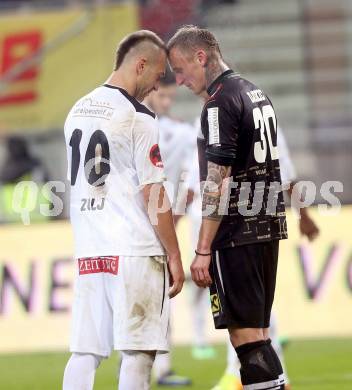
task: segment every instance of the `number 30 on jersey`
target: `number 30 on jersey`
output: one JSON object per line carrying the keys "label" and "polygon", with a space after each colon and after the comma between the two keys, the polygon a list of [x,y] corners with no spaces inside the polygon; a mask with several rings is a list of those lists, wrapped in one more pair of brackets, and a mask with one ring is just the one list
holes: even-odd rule
{"label": "number 30 on jersey", "polygon": [[273,144],[273,137],[276,142],[277,123],[275,113],[273,107],[270,105],[266,105],[261,108],[257,107],[253,109],[253,117],[254,121],[255,129],[260,131],[260,141],[257,141],[254,146],[254,154],[255,160],[259,163],[264,163],[266,160],[268,149],[269,144],[269,150],[272,160],[275,160],[279,158],[279,155],[277,145]]}

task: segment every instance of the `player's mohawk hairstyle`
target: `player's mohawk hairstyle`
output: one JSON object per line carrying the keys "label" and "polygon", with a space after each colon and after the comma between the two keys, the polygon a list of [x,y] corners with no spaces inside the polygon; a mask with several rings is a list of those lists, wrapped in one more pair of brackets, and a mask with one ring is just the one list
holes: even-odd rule
{"label": "player's mohawk hairstyle", "polygon": [[123,61],[130,49],[134,47],[140,43],[144,41],[148,41],[154,44],[166,52],[167,50],[166,46],[164,42],[158,35],[151,31],[147,30],[140,30],[126,36],[119,44],[117,49],[114,70],[117,70],[121,65]]}
{"label": "player's mohawk hairstyle", "polygon": [[201,28],[197,26],[193,25],[184,25],[176,31],[176,32],[170,39],[167,45],[168,52],[174,48],[179,47],[183,49],[193,51],[202,48],[209,52],[216,52],[222,57],[219,45],[215,37],[209,30]]}

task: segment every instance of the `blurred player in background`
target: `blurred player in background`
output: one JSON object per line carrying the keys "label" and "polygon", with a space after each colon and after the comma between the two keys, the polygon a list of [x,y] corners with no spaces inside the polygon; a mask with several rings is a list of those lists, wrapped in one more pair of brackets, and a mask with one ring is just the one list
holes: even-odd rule
{"label": "blurred player in background", "polygon": [[[294,185],[297,178],[295,169],[291,159],[288,147],[282,129],[278,126],[277,133],[277,144],[279,151],[279,155],[281,174],[281,178],[283,186],[287,191],[290,199],[294,190]],[[224,374],[217,385],[212,390],[238,390],[242,389],[240,377],[240,363],[230,342],[227,342],[227,366]],[[310,216],[307,208],[302,208],[296,211],[299,213],[299,229],[302,236],[306,236],[309,241],[313,241],[318,235],[320,231]],[[270,337],[272,341],[272,344],[281,361],[286,378],[285,390],[290,389],[289,381],[284,362],[284,357],[280,341],[276,316],[274,311],[271,316],[270,327]]]}
{"label": "blurred player in background", "polygon": [[[176,224],[183,215],[193,199],[194,194],[192,190],[189,190],[188,181],[189,172],[193,163],[195,162],[194,157],[196,154],[196,136],[195,129],[188,124],[171,118],[169,112],[174,101],[177,87],[174,75],[169,69],[164,77],[160,81],[160,85],[157,91],[151,92],[146,98],[144,102],[148,107],[156,113],[158,117],[159,133],[159,146],[167,180],[164,185],[172,205],[174,219]],[[171,354],[171,353],[157,355],[154,364],[155,377],[159,386],[186,386],[191,384],[191,379],[177,375],[172,369]],[[171,336],[169,331],[169,342],[172,344]],[[170,327],[172,332],[172,323]]]}
{"label": "blurred player in background", "polygon": [[188,189],[188,177],[196,152],[196,130],[189,124],[175,119],[170,116],[170,110],[175,98],[177,85],[173,73],[169,70],[167,70],[165,77],[160,80],[160,85],[157,91],[154,91],[147,96],[144,102],[149,108],[155,112],[158,117],[159,133],[159,145],[167,181],[164,184],[171,203],[176,224],[184,214],[186,209],[193,199],[193,191]]}
{"label": "blurred player in background", "polygon": [[20,199],[21,208],[30,210],[30,222],[41,221],[49,218],[40,213],[40,205],[47,204],[48,206],[52,205],[51,200],[50,192],[46,189],[45,185],[49,179],[49,174],[42,160],[33,154],[27,140],[23,137],[18,135],[8,137],[6,141],[6,158],[0,170],[0,223],[7,222],[16,222],[21,221],[21,214],[15,211],[13,205],[13,201],[15,198],[16,185],[22,181],[33,182],[39,186],[40,190],[36,187],[28,187],[27,191],[27,195]]}
{"label": "blurred player in background", "polygon": [[[165,178],[158,146],[158,133],[155,115],[140,102],[153,90],[158,88],[160,78],[164,76],[166,61],[166,51],[163,41],[154,33],[143,30],[129,35],[119,43],[114,70],[107,82],[79,100],[71,110],[65,124],[69,177],[71,184],[71,221],[74,233],[77,269],[73,308],[73,325],[70,349],[72,353],[64,372],[63,390],[93,390],[95,372],[102,359],[108,357],[113,349],[120,350],[122,355],[119,382],[119,390],[149,389],[151,369],[156,353],[168,351],[167,337],[169,314],[169,299],[181,291],[184,279],[181,259],[170,207],[166,207],[167,211],[160,212],[162,204],[170,205],[162,183]],[[171,283],[169,292],[169,271]]]}
{"label": "blurred player in background", "polygon": [[169,59],[179,85],[185,85],[197,95],[207,92],[210,97],[203,109],[201,117],[201,127],[204,138],[204,155],[208,165],[201,173],[201,180],[206,179],[202,195],[203,214],[196,255],[191,267],[192,278],[199,287],[210,287],[213,317],[216,329],[227,328],[233,346],[241,363],[241,380],[246,389],[284,389],[285,382],[281,363],[271,344],[268,331],[275,287],[279,245],[279,240],[287,238],[285,213],[276,140],[276,117],[269,98],[257,87],[229,69],[223,60],[218,42],[210,31],[193,26],[185,26],[177,31],[168,43]]}

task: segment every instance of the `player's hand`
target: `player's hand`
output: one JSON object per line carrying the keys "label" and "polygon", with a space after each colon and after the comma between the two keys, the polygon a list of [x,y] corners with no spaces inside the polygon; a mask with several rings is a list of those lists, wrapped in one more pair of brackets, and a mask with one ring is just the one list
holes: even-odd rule
{"label": "player's hand", "polygon": [[185,281],[185,276],[180,256],[179,254],[174,256],[169,256],[168,266],[169,270],[170,278],[170,282],[169,297],[172,298],[179,294],[182,289],[184,281]]}
{"label": "player's hand", "polygon": [[192,279],[198,287],[202,287],[204,288],[208,287],[212,284],[212,280],[209,273],[209,268],[211,259],[211,255],[205,256],[196,255],[192,263],[190,268],[192,277]]}
{"label": "player's hand", "polygon": [[313,241],[314,240],[318,237],[319,233],[319,229],[312,219],[307,215],[303,215],[305,216],[301,216],[301,218],[299,222],[299,228],[302,235],[307,237],[309,241]]}

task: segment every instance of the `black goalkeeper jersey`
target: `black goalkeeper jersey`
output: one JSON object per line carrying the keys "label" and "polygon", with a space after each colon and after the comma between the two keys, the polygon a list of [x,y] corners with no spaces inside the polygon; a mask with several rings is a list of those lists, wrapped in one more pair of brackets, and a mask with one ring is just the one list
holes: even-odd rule
{"label": "black goalkeeper jersey", "polygon": [[226,247],[287,238],[285,209],[281,184],[279,157],[277,147],[277,123],[275,113],[270,100],[258,87],[236,74],[232,70],[228,70],[216,79],[208,89],[209,98],[204,106],[201,117],[201,129],[204,137],[203,144],[199,151],[201,181],[205,181],[207,176],[207,161],[213,162],[219,165],[232,167],[232,178],[229,185],[231,189],[225,205],[222,209],[223,218],[216,236],[213,242],[212,249],[218,249]]}

